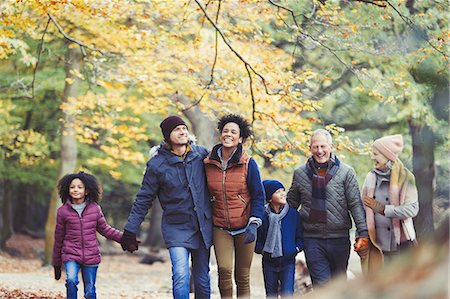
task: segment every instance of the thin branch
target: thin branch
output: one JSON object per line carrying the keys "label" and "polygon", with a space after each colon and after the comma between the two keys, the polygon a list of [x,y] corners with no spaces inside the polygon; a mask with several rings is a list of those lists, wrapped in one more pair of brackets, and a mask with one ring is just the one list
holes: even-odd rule
{"label": "thin branch", "polygon": [[285,131],[273,116],[267,113],[259,111],[256,111],[256,113],[263,115],[271,119],[274,124],[275,124],[282,133],[285,139],[293,146],[294,144],[290,139],[285,132]]}
{"label": "thin branch", "polygon": [[253,68],[250,63],[249,63],[235,50],[231,44],[227,39],[225,35],[215,22],[212,20],[203,7],[198,1],[199,0],[194,0],[202,11],[204,15],[210,23],[215,29],[219,34],[224,42],[228,47],[236,56],[240,61],[244,63],[255,75],[259,77],[263,84],[266,94],[271,95],[277,94],[269,92],[266,82],[266,79]]}
{"label": "thin branch", "polygon": [[93,51],[96,51],[102,54],[103,55],[105,55],[105,53],[101,50],[94,48],[93,48],[86,44],[68,35],[54,18],[52,15],[48,14],[49,17],[53,23],[57,28],[60,33],[68,40],[79,45],[81,49],[83,56],[86,57],[86,53],[85,48],[89,49]]}
{"label": "thin branch", "polygon": [[[215,49],[213,65],[212,66],[210,76],[210,80],[206,87],[208,87],[213,83],[214,79],[214,72],[217,61],[218,55],[218,37],[219,35],[217,29],[215,32]],[[221,2],[223,0],[219,0],[217,9],[215,22],[218,24],[219,14],[220,16]]]}
{"label": "thin branch", "polygon": [[[351,74],[351,72],[347,69],[346,69],[337,80],[336,80],[330,85],[321,90],[317,91],[312,97],[312,99],[319,99],[320,94],[325,94],[325,95],[337,89],[338,88],[348,80]],[[366,63],[360,63],[356,65],[355,64],[354,69],[359,69],[364,68],[370,66]]]}
{"label": "thin branch", "polygon": [[249,78],[249,86],[252,103],[252,123],[251,121],[252,127],[255,121],[255,116],[256,102],[254,97],[253,88],[253,81],[250,70],[248,65],[245,65],[246,70]]}
{"label": "thin branch", "polygon": [[185,112],[191,109],[199,104],[202,100],[208,91],[208,88],[205,88],[204,91],[199,99],[191,105],[190,106],[186,108],[181,110],[181,112]]}
{"label": "thin branch", "polygon": [[388,6],[387,5],[380,3],[377,2],[383,2],[381,1],[362,0],[353,0],[351,1],[357,2],[361,2],[384,8]]}
{"label": "thin branch", "polygon": [[38,57],[35,65],[33,69],[33,73],[32,77],[31,88],[32,93],[31,98],[34,99],[35,97],[35,83],[37,70],[40,62],[41,55],[43,51],[44,38],[47,32],[51,19],[50,17],[49,17],[40,41],[38,49]]}
{"label": "thin branch", "polygon": [[[387,0],[384,0],[400,17],[412,30],[417,31],[418,28],[415,27],[417,27],[412,20],[405,16],[393,5]],[[422,34],[422,33],[418,35],[431,47],[436,51],[440,53],[444,58],[446,60],[448,60],[449,55],[443,51],[439,49],[433,44],[432,44],[428,38]]]}
{"label": "thin branch", "polygon": [[[206,94],[209,87],[213,84],[214,80],[214,72],[217,61],[218,55],[218,33],[216,29],[215,36],[215,52],[214,59],[210,74],[210,80],[206,85],[204,89],[205,89],[200,98],[191,105],[184,109],[180,111],[185,112],[191,109],[199,104],[202,100]],[[217,24],[220,13],[221,3],[222,0],[219,0],[218,9],[217,7],[216,16],[216,24]],[[210,2],[206,3],[206,7],[208,6]]]}
{"label": "thin branch", "polygon": [[297,21],[296,16],[293,10],[287,7],[286,7],[274,2],[273,0],[269,0],[269,3],[278,8],[278,9],[282,9],[287,11],[290,14],[297,29],[300,34],[307,37],[327,50],[343,65],[356,76],[357,80],[363,85],[364,85],[357,75],[354,71],[352,67],[348,66],[346,62],[341,59],[336,53],[336,50],[326,45],[322,42],[309,34],[304,32],[299,25]]}

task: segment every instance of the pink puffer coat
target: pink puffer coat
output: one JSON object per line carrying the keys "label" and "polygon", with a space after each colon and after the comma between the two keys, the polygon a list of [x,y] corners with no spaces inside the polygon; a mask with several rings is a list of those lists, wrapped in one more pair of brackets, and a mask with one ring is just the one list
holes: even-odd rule
{"label": "pink puffer coat", "polygon": [[123,233],[107,224],[101,208],[98,204],[88,202],[80,218],[77,212],[71,205],[69,200],[64,205],[59,208],[57,214],[57,221],[55,229],[53,256],[52,265],[58,266],[67,261],[72,260],[85,265],[94,265],[99,264],[101,260],[98,240],[96,234],[97,230],[102,235],[119,243]]}

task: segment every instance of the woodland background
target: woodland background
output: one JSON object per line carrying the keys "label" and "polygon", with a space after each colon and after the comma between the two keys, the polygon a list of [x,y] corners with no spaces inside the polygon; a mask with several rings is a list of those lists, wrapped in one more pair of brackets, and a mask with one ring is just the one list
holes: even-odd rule
{"label": "woodland background", "polygon": [[[8,252],[7,241],[15,232],[45,239],[42,260],[44,265],[50,262],[56,210],[60,203],[55,192],[56,181],[64,174],[82,170],[95,174],[103,185],[104,193],[101,205],[110,225],[122,229],[141,180],[150,148],[161,142],[160,121],[169,114],[178,114],[188,120],[190,131],[197,136],[198,144],[211,148],[217,141],[216,123],[219,116],[229,113],[243,114],[252,124],[255,135],[246,144],[260,166],[263,178],[279,179],[289,188],[294,168],[308,158],[307,137],[316,128],[326,127],[334,135],[336,155],[355,168],[360,184],[373,165],[368,154],[372,140],[388,134],[403,134],[405,146],[400,158],[415,174],[419,193],[420,213],[414,220],[420,242],[433,242],[436,228],[444,227],[448,233],[449,198],[449,51],[448,1],[296,0],[191,0],[187,1],[99,0],[4,0],[0,5],[0,249]],[[161,211],[157,205],[143,224],[141,237],[147,245],[156,249],[164,247],[159,230]]]}

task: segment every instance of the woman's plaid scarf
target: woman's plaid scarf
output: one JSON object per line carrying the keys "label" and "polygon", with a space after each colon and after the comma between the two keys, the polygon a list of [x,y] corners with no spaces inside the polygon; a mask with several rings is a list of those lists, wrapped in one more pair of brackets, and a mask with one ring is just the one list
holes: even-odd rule
{"label": "woman's plaid scarf", "polygon": [[312,182],[312,200],[310,213],[309,215],[311,220],[320,223],[327,223],[326,196],[326,185],[332,178],[336,173],[339,167],[340,163],[336,156],[332,156],[329,162],[329,166],[325,176],[319,176],[316,172],[313,157],[309,157],[307,164],[307,173]]}

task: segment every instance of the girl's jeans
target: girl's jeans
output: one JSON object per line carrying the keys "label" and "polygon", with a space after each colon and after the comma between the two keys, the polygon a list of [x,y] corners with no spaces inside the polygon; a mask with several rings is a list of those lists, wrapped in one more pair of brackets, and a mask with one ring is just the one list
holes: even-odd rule
{"label": "girl's jeans", "polygon": [[66,273],[66,281],[67,299],[77,299],[77,286],[79,282],[78,279],[78,274],[81,268],[81,272],[84,286],[84,297],[90,299],[96,299],[96,291],[95,287],[96,277],[98,265],[83,265],[71,260],[64,262]]}

